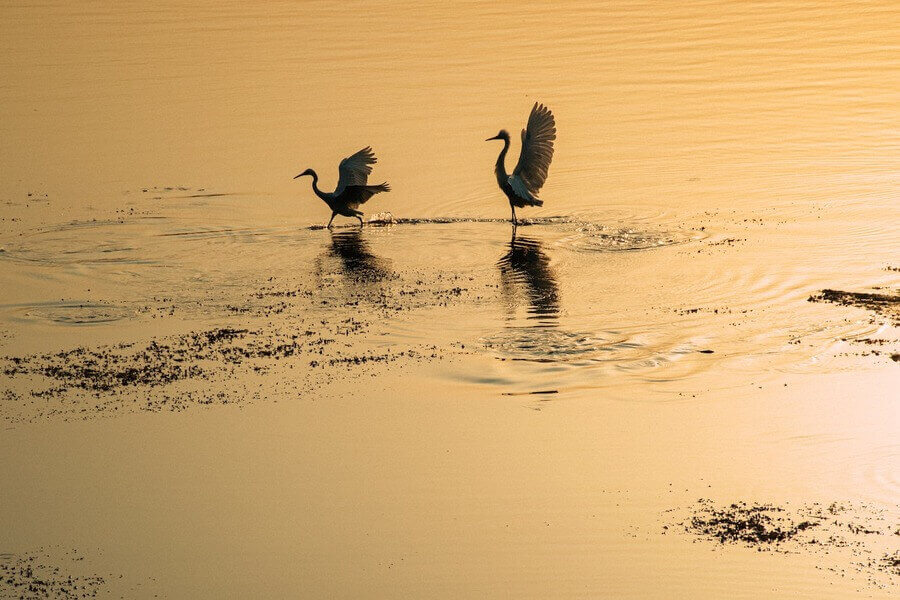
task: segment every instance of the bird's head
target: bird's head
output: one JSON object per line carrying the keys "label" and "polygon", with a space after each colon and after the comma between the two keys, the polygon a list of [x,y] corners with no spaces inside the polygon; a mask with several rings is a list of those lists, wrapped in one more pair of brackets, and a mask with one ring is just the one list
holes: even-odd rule
{"label": "bird's head", "polygon": [[306,170],[299,174],[294,177],[294,179],[296,179],[303,176],[313,176],[315,172],[311,169],[306,169]]}
{"label": "bird's head", "polygon": [[505,129],[501,129],[497,135],[489,138],[484,141],[499,140],[503,140],[508,141],[510,138],[509,133]]}

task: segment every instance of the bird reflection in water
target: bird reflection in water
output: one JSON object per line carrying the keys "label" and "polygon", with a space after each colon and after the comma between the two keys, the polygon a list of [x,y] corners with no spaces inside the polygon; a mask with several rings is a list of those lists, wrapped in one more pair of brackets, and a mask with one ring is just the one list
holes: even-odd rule
{"label": "bird reflection in water", "polygon": [[502,291],[512,311],[519,304],[520,296],[523,291],[528,303],[529,318],[555,321],[559,312],[559,294],[557,282],[549,258],[543,250],[540,241],[535,239],[516,235],[515,229],[508,246],[509,250],[498,262],[501,278]]}
{"label": "bird reflection in water", "polygon": [[[508,316],[504,329],[486,337],[485,344],[508,360],[547,364],[578,363],[587,360],[597,352],[599,339],[591,333],[572,331],[560,325],[560,294],[555,272],[539,240],[517,236],[514,229],[513,236],[508,245],[508,250],[498,262],[501,281],[501,290],[507,306]],[[523,304],[523,298],[526,304],[527,323],[517,319],[518,308]],[[524,380],[529,393],[535,393],[529,386],[533,380]]]}
{"label": "bird reflection in water", "polygon": [[[373,254],[363,232],[359,229],[352,229],[344,231],[332,232],[330,244],[319,260],[319,274],[339,274],[356,282],[379,282],[391,276],[390,262]],[[330,266],[336,261],[332,259],[337,259],[337,270]]]}

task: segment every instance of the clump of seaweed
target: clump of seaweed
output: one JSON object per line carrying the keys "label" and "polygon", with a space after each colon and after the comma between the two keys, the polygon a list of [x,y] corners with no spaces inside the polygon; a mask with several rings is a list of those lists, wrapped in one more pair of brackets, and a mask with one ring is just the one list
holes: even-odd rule
{"label": "clump of seaweed", "polygon": [[[826,289],[808,298],[809,302],[828,302],[846,306],[851,306],[868,310],[874,314],[870,319],[870,323],[876,323],[878,316],[895,327],[900,327],[900,293],[850,292],[830,289]],[[870,347],[860,355],[885,356],[896,362],[900,362],[900,352],[896,351],[897,340],[863,338],[855,340],[844,340],[865,344]]]}
{"label": "clump of seaweed", "polygon": [[897,551],[892,554],[885,554],[882,558],[879,565],[882,570],[894,575],[900,576],[900,551]]}
{"label": "clump of seaweed", "polygon": [[811,302],[828,302],[846,306],[853,306],[866,309],[891,320],[894,325],[900,325],[900,294],[891,294],[868,292],[853,292],[830,289],[824,289],[820,293],[812,295],[807,300]]}
{"label": "clump of seaweed", "polygon": [[[900,575],[900,552],[885,547],[900,530],[897,525],[895,508],[855,502],[810,503],[794,506],[739,501],[728,504],[718,504],[709,499],[701,499],[689,508],[680,521],[669,521],[686,533],[695,536],[700,541],[709,541],[721,546],[734,545],[781,554],[811,554],[819,557],[817,568],[845,575],[854,572],[864,577],[871,585],[884,587],[896,584],[892,576]],[[671,530],[668,524],[663,527],[663,533]],[[672,508],[666,513],[677,512],[682,509]]]}
{"label": "clump of seaweed", "polygon": [[212,371],[261,359],[278,360],[316,349],[335,341],[310,330],[298,330],[285,334],[224,327],[153,340],[142,346],[130,343],[94,348],[80,347],[55,353],[16,357],[5,357],[1,372],[6,376],[37,375],[58,382],[57,386],[34,394],[41,396],[57,396],[75,388],[98,394],[137,386],[156,387],[187,379],[208,378]]}
{"label": "clump of seaweed", "polygon": [[78,575],[64,572],[59,566],[47,561],[49,557],[43,557],[36,553],[28,554],[0,554],[0,597],[7,598],[48,599],[71,600],[82,598],[95,598],[105,587],[106,581],[104,577],[93,575]]}
{"label": "clump of seaweed", "polygon": [[780,543],[793,538],[800,532],[818,524],[808,520],[798,521],[789,516],[782,508],[769,504],[749,504],[745,502],[733,503],[724,508],[716,508],[709,500],[701,500],[699,510],[685,525],[688,531],[716,540],[723,544],[728,543],[742,543],[748,545],[759,545]]}

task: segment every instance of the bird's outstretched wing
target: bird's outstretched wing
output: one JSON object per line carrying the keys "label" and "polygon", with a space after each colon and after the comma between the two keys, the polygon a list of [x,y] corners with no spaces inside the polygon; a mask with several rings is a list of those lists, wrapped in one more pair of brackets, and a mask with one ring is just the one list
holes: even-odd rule
{"label": "bird's outstretched wing", "polygon": [[352,155],[342,160],[339,166],[339,179],[335,193],[339,194],[349,186],[362,186],[366,185],[368,176],[372,170],[371,165],[378,162],[370,146],[366,147]]}
{"label": "bird's outstretched wing", "polygon": [[373,195],[384,192],[389,192],[391,188],[389,184],[387,182],[377,185],[348,186],[341,197],[347,206],[355,210],[362,204],[368,201]]}
{"label": "bird's outstretched wing", "polygon": [[553,142],[556,138],[556,131],[554,118],[549,108],[536,102],[531,111],[526,128],[522,132],[522,147],[519,160],[513,172],[512,176],[519,179],[532,194],[536,194],[543,185],[548,175],[548,171],[553,155]]}

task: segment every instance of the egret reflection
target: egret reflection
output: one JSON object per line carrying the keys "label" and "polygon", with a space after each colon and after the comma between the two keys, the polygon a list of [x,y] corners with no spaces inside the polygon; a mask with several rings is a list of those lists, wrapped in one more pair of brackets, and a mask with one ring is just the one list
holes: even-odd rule
{"label": "egret reflection", "polygon": [[542,248],[541,242],[536,239],[517,235],[514,230],[507,252],[498,262],[501,278],[502,290],[509,306],[514,308],[518,305],[523,292],[528,304],[529,317],[537,319],[556,319],[559,312],[559,294],[557,281],[549,258]]}
{"label": "egret reflection", "polygon": [[[375,282],[383,280],[391,275],[390,262],[376,255],[372,252],[363,232],[359,229],[352,229],[343,231],[331,232],[330,243],[319,262],[319,274],[335,272],[355,281],[360,282]],[[337,263],[337,269],[325,267],[330,264]]]}
{"label": "egret reflection", "polygon": [[[485,345],[512,361],[560,364],[583,364],[594,360],[608,348],[609,342],[593,332],[575,331],[560,326],[559,320],[560,306],[560,294],[555,272],[539,240],[517,235],[514,230],[506,252],[497,263],[501,278],[501,289],[509,311],[509,317],[504,329],[484,338]],[[524,299],[527,304],[527,324],[516,319],[516,311]]]}

